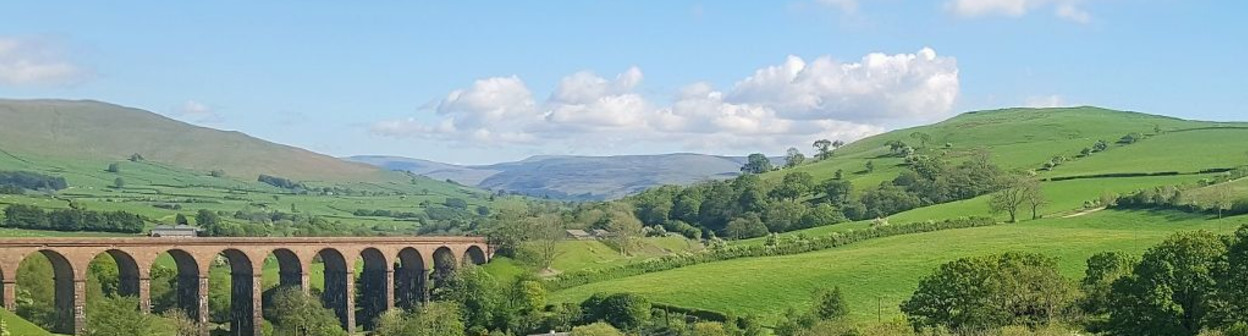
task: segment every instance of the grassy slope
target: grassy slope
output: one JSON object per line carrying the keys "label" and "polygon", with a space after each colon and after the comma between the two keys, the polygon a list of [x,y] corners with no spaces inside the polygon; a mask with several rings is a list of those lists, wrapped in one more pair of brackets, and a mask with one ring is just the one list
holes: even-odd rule
{"label": "grassy slope", "polygon": [[[178,213],[190,215],[201,209],[228,211],[247,209],[272,209],[289,212],[292,208],[299,212],[314,214],[356,225],[412,228],[416,223],[380,217],[357,217],[351,213],[358,209],[385,209],[410,212],[422,212],[417,205],[423,201],[439,203],[450,197],[465,199],[473,206],[489,204],[483,191],[420,177],[414,179],[395,172],[378,173],[386,179],[360,182],[310,182],[311,187],[333,186],[391,194],[384,196],[343,196],[295,195],[271,186],[240,177],[214,178],[203,172],[183,169],[152,161],[137,162],[84,158],[62,158],[33,154],[0,154],[0,170],[15,170],[32,171],[66,178],[71,187],[53,197],[36,194],[22,196],[0,195],[0,208],[7,204],[29,204],[47,208],[66,208],[71,200],[93,210],[122,210],[140,214],[156,221],[170,223]],[[160,209],[153,206],[160,203],[180,203],[184,208],[179,211]],[[120,190],[110,188],[117,177],[124,179],[126,187]],[[109,163],[119,163],[121,169],[118,174],[105,171]]]}
{"label": "grassy slope", "polygon": [[92,101],[40,100],[0,100],[0,133],[0,149],[14,153],[38,153],[59,157],[123,160],[134,153],[140,153],[149,160],[166,163],[201,171],[224,169],[230,173],[251,178],[259,174],[268,174],[306,180],[357,181],[376,180],[380,170],[363,164],[353,163],[301,149],[260,140],[238,132],[223,131],[186,124],[147,111]]}
{"label": "grassy slope", "polygon": [[899,315],[897,305],[912,292],[921,276],[928,274],[940,264],[957,258],[1010,251],[1037,252],[1059,257],[1062,273],[1073,279],[1080,276],[1087,257],[1101,251],[1125,251],[1137,254],[1175,231],[1204,229],[1219,232],[1229,232],[1248,221],[1246,216],[1217,220],[1177,213],[1104,211],[1079,217],[1046,219],[1013,225],[947,231],[877,239],[841,248],[796,255],[723,261],[591,284],[558,292],[553,297],[561,301],[579,301],[597,292],[636,292],[661,302],[747,314],[760,314],[772,321],[787,308],[808,304],[812,293],[818,289],[839,286],[844,290],[855,320],[876,319],[877,304],[882,307],[885,320]]}
{"label": "grassy slope", "polygon": [[[1153,167],[1136,165],[1165,165],[1173,170],[1194,171],[1206,166],[1219,167],[1234,162],[1247,162],[1248,156],[1237,150],[1226,151],[1210,145],[1225,144],[1248,140],[1248,130],[1208,130],[1185,132],[1171,132],[1175,130],[1209,127],[1244,127],[1246,123],[1221,123],[1183,120],[1166,117],[1088,107],[1048,109],[1010,109],[967,113],[939,123],[891,132],[863,139],[837,150],[835,158],[764,175],[767,179],[778,179],[790,171],[807,171],[820,180],[830,179],[839,168],[860,189],[890,180],[905,168],[899,165],[903,158],[890,155],[884,143],[897,139],[919,148],[919,141],[909,136],[916,131],[932,135],[932,140],[920,154],[942,155],[947,151],[950,159],[965,157],[977,149],[987,149],[997,164],[1007,169],[1036,169],[1054,156],[1073,158],[1084,148],[1089,147],[1098,140],[1114,141],[1131,132],[1150,134],[1156,125],[1166,132],[1131,146],[1112,145],[1110,150],[1071,163],[1045,175],[1060,176],[1107,172],[1132,172],[1142,168],[1153,172]],[[866,173],[866,161],[873,161],[877,168],[874,173]],[[1191,158],[1201,154],[1200,159],[1173,161],[1177,158]],[[1191,152],[1190,147],[1200,144],[1198,152]],[[945,143],[953,144],[952,149],[942,149]],[[1123,157],[1143,157],[1122,162]]]}
{"label": "grassy slope", "polygon": [[[1069,218],[1060,217],[1080,210],[1084,202],[1108,193],[1124,193],[1147,187],[1194,183],[1205,175],[1088,179],[1043,183],[1050,203],[1041,212],[1051,218],[1014,225],[901,236],[866,242],[839,249],[789,256],[727,261],[597,283],[570,289],[554,294],[560,300],[577,301],[597,291],[634,291],[662,302],[742,313],[761,313],[772,319],[788,307],[805,302],[814,290],[831,285],[844,288],[858,319],[870,319],[880,307],[888,319],[898,314],[896,305],[912,291],[919,278],[941,263],[960,257],[1014,250],[1042,252],[1061,257],[1063,271],[1072,278],[1080,274],[1085,257],[1104,250],[1139,252],[1176,230],[1205,229],[1226,232],[1248,220],[1244,217],[1215,222],[1185,214],[1110,211]],[[860,141],[839,149],[836,158],[764,175],[764,179],[777,179],[790,171],[808,171],[819,180],[830,179],[836,170],[843,169],[859,191],[895,177],[903,168],[900,158],[890,156],[883,143],[895,139],[918,145],[909,135],[920,131],[933,135],[933,141],[920,154],[939,155],[955,161],[979,149],[989,149],[995,162],[1007,169],[1035,169],[1056,155],[1072,158],[1098,140],[1113,142],[1129,132],[1152,133],[1155,125],[1164,131],[1133,145],[1111,145],[1110,150],[1072,161],[1051,172],[1041,172],[1042,177],[1113,173],[1172,171],[1192,173],[1209,168],[1235,167],[1248,162],[1248,156],[1226,145],[1248,141],[1248,129],[1199,129],[1210,127],[1243,127],[1241,123],[1210,123],[1083,107],[1067,109],[1015,109],[969,113],[937,124],[887,133]],[[893,224],[974,215],[988,215],[987,196],[974,199],[917,209],[889,217]],[[839,231],[866,228],[868,221],[827,226],[790,233],[817,236]],[[875,161],[876,171],[868,174],[864,168],[866,161]],[[740,243],[761,244],[761,238]],[[942,148],[946,142],[954,145],[949,151]]]}
{"label": "grassy slope", "polygon": [[3,309],[0,309],[0,319],[4,320],[7,324],[8,330],[13,336],[37,336],[52,335],[52,334],[16,315]]}

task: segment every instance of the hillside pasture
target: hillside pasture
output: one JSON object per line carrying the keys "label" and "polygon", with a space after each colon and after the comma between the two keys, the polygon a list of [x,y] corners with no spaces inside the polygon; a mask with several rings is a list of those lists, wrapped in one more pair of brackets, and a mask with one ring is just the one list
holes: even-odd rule
{"label": "hillside pasture", "polygon": [[1052,218],[1007,225],[898,236],[871,240],[835,249],[795,255],[723,261],[589,284],[554,293],[553,300],[565,302],[578,302],[598,292],[634,292],[659,302],[740,314],[757,314],[774,323],[787,308],[809,305],[816,290],[839,286],[845,293],[854,320],[863,321],[879,319],[890,320],[899,316],[898,304],[910,295],[921,277],[933,271],[938,265],[958,258],[1011,251],[1037,252],[1057,257],[1063,274],[1072,280],[1080,278],[1089,255],[1104,251],[1122,251],[1137,254],[1175,232],[1187,230],[1205,230],[1226,233],[1248,222],[1248,215],[1215,221],[1202,216],[1172,212],[1127,211],[1104,211],[1072,218]]}

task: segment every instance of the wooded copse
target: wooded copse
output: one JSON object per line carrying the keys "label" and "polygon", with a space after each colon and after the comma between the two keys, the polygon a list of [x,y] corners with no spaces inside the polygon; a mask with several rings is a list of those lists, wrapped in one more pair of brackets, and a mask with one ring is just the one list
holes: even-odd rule
{"label": "wooded copse", "polygon": [[784,232],[849,221],[882,218],[915,208],[977,197],[1009,187],[1015,174],[1008,174],[989,161],[988,153],[979,153],[959,163],[953,163],[939,157],[910,154],[905,170],[892,180],[854,194],[854,186],[850,181],[833,179],[818,183],[807,172],[789,172],[779,181],[764,180],[753,174],[746,174],[730,180],[705,182],[686,187],[666,186],[651,189],[623,200],[635,207],[634,215],[647,227],[662,227],[669,232],[679,232],[691,238],[714,236],[738,239],[758,237],[771,233]]}

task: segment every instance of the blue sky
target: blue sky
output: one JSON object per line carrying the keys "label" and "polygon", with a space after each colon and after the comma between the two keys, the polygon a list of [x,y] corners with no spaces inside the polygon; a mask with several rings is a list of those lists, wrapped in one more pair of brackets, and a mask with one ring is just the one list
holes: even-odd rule
{"label": "blue sky", "polygon": [[43,0],[6,1],[0,27],[0,97],[93,99],[146,109],[195,124],[231,130],[332,155],[391,154],[459,163],[488,163],[542,154],[623,154],[693,152],[740,155],[760,151],[777,155],[790,146],[805,150],[817,138],[854,139],[885,130],[936,121],[964,111],[1015,106],[1094,105],[1197,119],[1248,121],[1248,95],[1244,94],[1248,41],[1248,2],[1155,0],[837,0],[725,2],[689,1],[373,2],[319,1],[123,1],[91,2]]}

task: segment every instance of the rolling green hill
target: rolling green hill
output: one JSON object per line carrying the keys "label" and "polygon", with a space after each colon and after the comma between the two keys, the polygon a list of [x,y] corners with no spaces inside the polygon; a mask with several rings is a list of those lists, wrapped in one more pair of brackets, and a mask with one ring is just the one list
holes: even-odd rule
{"label": "rolling green hill", "polygon": [[366,165],[348,162],[294,147],[276,144],[242,134],[185,124],[151,112],[93,101],[37,100],[0,100],[0,149],[13,155],[32,154],[49,157],[106,160],[124,160],[137,152],[149,160],[187,169],[206,172],[219,168],[234,176],[249,177],[266,174],[306,180],[349,181],[378,180],[379,170]]}
{"label": "rolling green hill", "polygon": [[[437,208],[448,199],[464,199],[470,206],[464,212],[475,212],[475,206],[490,206],[488,193],[468,187],[346,161],[297,148],[263,141],[237,132],[228,132],[185,124],[151,112],[91,101],[37,100],[0,100],[0,171],[25,171],[65,178],[70,188],[54,193],[28,192],[24,195],[0,195],[0,209],[9,204],[28,204],[47,209],[67,208],[72,205],[99,211],[123,210],[145,216],[152,223],[172,223],[177,214],[192,216],[201,209],[231,213],[238,211],[261,212],[276,211],[312,215],[366,229],[378,228],[405,233],[419,225],[415,219],[356,215],[357,210],[383,210],[421,214],[429,208]],[[256,181],[260,173],[287,178],[306,187],[298,189],[281,188]],[[0,234],[28,235],[37,233],[14,231]],[[132,154],[141,154],[143,160],[130,160]],[[113,186],[119,179],[125,184],[121,189]],[[223,171],[225,176],[213,176],[213,170]],[[107,171],[114,163],[119,171]]]}
{"label": "rolling green hill", "polygon": [[[1248,163],[1247,148],[1237,148],[1236,143],[1248,143],[1248,123],[1228,123],[1193,121],[1133,112],[1124,112],[1092,107],[1042,109],[1021,108],[971,112],[934,124],[889,132],[851,143],[835,151],[834,158],[800,166],[792,169],[765,174],[765,178],[777,179],[790,171],[807,171],[820,180],[830,179],[839,169],[857,186],[871,186],[892,179],[903,169],[903,157],[891,154],[886,144],[891,141],[902,141],[917,149],[917,154],[940,155],[955,160],[981,150],[989,152],[994,162],[1006,169],[1035,170],[1056,156],[1064,156],[1068,161],[1050,172],[1040,172],[1041,177],[1053,177],[1094,174],[1172,171],[1193,172],[1208,168],[1225,168]],[[1108,150],[1083,158],[1077,158],[1082,149],[1092,147],[1099,139],[1111,143]],[[1140,133],[1148,137],[1133,145],[1121,145],[1114,142],[1130,133]],[[915,132],[928,134],[931,139],[925,146],[914,136]],[[874,172],[866,172],[867,161],[872,161],[876,168]]]}
{"label": "rolling green hill", "polygon": [[[817,182],[831,179],[840,169],[858,192],[892,180],[905,169],[903,156],[892,153],[885,143],[898,140],[916,148],[916,153],[956,162],[985,151],[1002,169],[1034,171],[1049,202],[1040,211],[1045,218],[1004,225],[893,236],[810,253],[719,261],[597,282],[558,291],[553,296],[559,301],[576,302],[598,292],[636,292],[662,303],[741,314],[759,314],[772,323],[787,309],[808,304],[817,290],[840,286],[847,298],[855,321],[891,320],[899,316],[898,303],[908,297],[922,277],[941,264],[958,258],[1011,251],[1041,252],[1058,257],[1063,274],[1074,280],[1081,276],[1087,256],[1104,251],[1139,253],[1174,232],[1198,229],[1226,233],[1248,222],[1248,216],[1224,218],[1170,211],[1104,210],[1085,204],[1106,195],[1124,194],[1147,188],[1181,185],[1196,186],[1198,182],[1222,175],[1223,170],[1248,165],[1248,124],[1194,121],[1090,107],[1048,109],[1009,109],[966,113],[939,123],[885,133],[838,148],[833,158],[763,174],[764,180],[777,181],[792,171],[810,172]],[[898,224],[972,216],[993,216],[988,207],[989,195],[915,209],[890,216],[886,222]],[[791,231],[780,236],[818,237],[871,227],[870,220]],[[1248,198],[1244,180],[1190,190],[1185,196],[1197,201],[1215,193],[1228,193],[1237,198]],[[1087,155],[1080,153],[1102,139],[1108,143],[1107,149]],[[1118,143],[1119,139],[1134,132],[1140,136],[1134,143]],[[1064,159],[1050,169],[1041,169],[1058,155]],[[764,237],[730,244],[763,244]],[[914,133],[927,134],[931,139],[924,145]],[[867,172],[866,163],[871,161],[877,169]]]}

